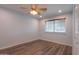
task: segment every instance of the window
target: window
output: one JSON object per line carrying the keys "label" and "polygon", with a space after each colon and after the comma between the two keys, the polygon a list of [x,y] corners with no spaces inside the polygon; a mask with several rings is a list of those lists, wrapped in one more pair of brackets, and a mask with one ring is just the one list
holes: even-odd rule
{"label": "window", "polygon": [[65,32],[65,20],[61,19],[57,19],[53,20],[50,20],[46,21],[45,26],[45,32]]}

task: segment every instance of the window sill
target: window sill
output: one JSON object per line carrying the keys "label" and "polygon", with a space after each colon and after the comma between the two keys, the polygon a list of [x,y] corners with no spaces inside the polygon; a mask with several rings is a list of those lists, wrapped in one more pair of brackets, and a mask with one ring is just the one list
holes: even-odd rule
{"label": "window sill", "polygon": [[47,33],[49,33],[52,34],[50,33],[55,34],[66,34],[68,32],[44,32]]}

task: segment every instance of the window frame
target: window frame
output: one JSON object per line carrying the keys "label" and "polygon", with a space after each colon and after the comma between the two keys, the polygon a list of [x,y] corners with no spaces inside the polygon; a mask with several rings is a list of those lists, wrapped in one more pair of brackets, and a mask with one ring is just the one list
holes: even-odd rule
{"label": "window frame", "polygon": [[[66,25],[66,20],[65,19],[67,18],[59,18],[57,19],[47,20],[45,21],[44,32],[49,33],[66,33],[67,32]],[[65,26],[64,24],[65,28],[64,26],[65,30],[64,32],[55,32],[55,21],[57,20],[64,20],[64,21]],[[50,32],[51,31],[46,31],[46,22],[48,22],[49,21],[54,21],[54,31]]]}

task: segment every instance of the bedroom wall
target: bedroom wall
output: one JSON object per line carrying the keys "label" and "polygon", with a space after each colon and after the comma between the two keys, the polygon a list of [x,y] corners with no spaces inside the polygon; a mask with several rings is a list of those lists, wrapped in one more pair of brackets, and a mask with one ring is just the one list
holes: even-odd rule
{"label": "bedroom wall", "polygon": [[23,13],[15,11],[10,9],[4,8],[1,7],[0,10],[0,49],[6,48],[12,46],[26,42],[28,42],[39,39],[45,40],[58,43],[68,45],[72,45],[72,13],[62,15],[53,17],[51,18],[56,18],[66,16],[67,17],[66,24],[66,31],[67,29],[66,33],[52,33],[44,32],[44,30],[45,22],[43,21],[48,20],[48,19],[39,20],[29,16]]}
{"label": "bedroom wall", "polygon": [[19,12],[9,9],[4,8],[0,8],[0,48],[4,48],[12,46],[26,42],[32,41],[38,39],[37,36],[38,38],[38,20],[28,16],[29,15],[27,15],[23,13]]}
{"label": "bedroom wall", "polygon": [[[74,10],[73,8],[74,12],[73,10],[74,14],[74,19],[73,26],[74,24],[73,29],[74,27],[73,36],[73,54],[75,55],[79,55],[79,5],[74,5]],[[76,9],[76,7],[77,7],[77,8]]]}
{"label": "bedroom wall", "polygon": [[72,35],[72,19],[73,21],[72,17],[72,13],[68,13],[68,14],[61,15],[52,17],[51,19],[56,18],[66,17],[67,18],[65,24],[66,22],[66,32],[64,33],[57,33],[51,32],[47,32],[43,31],[46,29],[44,29],[45,25],[45,21],[49,19],[51,18],[45,19],[40,20],[40,33],[39,31],[40,35],[40,39],[47,40],[48,41],[55,42],[61,44],[69,45],[72,46],[72,38],[73,40]]}

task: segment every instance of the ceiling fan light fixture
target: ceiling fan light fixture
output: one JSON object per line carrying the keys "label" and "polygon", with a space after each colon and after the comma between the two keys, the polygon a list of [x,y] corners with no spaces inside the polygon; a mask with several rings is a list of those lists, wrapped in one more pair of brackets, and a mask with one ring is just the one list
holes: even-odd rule
{"label": "ceiling fan light fixture", "polygon": [[29,12],[33,15],[37,15],[39,13],[37,11],[33,10]]}

